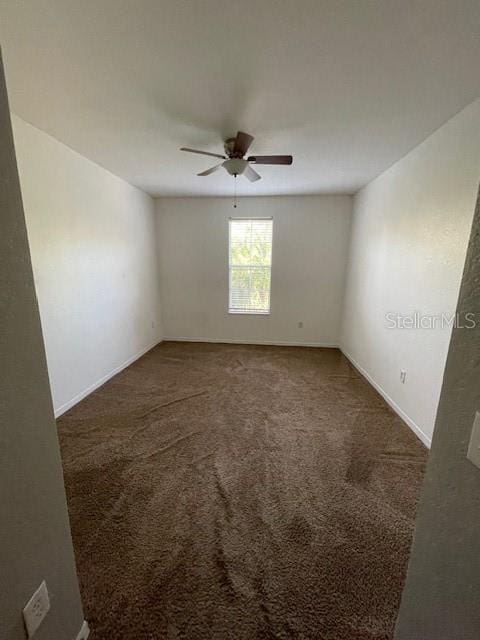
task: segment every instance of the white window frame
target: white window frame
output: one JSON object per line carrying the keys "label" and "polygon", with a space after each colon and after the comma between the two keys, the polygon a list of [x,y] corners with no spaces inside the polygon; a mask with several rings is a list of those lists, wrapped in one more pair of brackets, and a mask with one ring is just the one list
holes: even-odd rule
{"label": "white window frame", "polygon": [[[246,216],[244,217],[230,217],[228,220],[228,261],[227,268],[228,272],[227,276],[228,280],[227,303],[227,310],[229,314],[238,315],[255,315],[268,316],[271,312],[272,277],[273,251],[273,217],[260,217]],[[238,310],[230,308],[231,269],[232,266],[230,260],[231,234],[231,223],[238,220],[267,220],[272,222],[272,239],[271,243],[270,272],[269,305],[267,310]],[[246,268],[254,268],[259,265],[232,265],[235,266],[242,266]]]}

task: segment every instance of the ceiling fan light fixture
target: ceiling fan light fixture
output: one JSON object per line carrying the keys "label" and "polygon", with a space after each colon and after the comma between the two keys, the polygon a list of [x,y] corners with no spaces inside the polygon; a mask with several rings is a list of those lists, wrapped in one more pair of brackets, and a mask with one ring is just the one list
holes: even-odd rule
{"label": "ceiling fan light fixture", "polygon": [[227,171],[230,175],[239,175],[243,174],[248,164],[247,160],[239,158],[232,158],[222,163],[223,166]]}

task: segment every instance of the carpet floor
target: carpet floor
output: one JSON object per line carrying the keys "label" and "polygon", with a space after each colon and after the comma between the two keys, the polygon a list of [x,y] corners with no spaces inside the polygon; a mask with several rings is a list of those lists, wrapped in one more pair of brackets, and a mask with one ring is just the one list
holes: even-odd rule
{"label": "carpet floor", "polygon": [[73,408],[58,421],[71,524],[86,619],[92,628],[91,640],[224,640],[282,639],[317,640],[391,639],[407,566],[415,513],[427,455],[426,449],[337,349],[178,343],[162,343]]}

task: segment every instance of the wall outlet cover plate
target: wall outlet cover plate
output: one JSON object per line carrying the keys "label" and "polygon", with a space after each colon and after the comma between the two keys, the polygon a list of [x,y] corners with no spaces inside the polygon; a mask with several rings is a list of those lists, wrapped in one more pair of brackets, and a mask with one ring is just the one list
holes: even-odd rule
{"label": "wall outlet cover plate", "polygon": [[32,596],[23,609],[23,615],[28,636],[28,639],[32,637],[40,625],[50,609],[50,602],[46,582],[42,580],[42,583]]}
{"label": "wall outlet cover plate", "polygon": [[476,466],[480,469],[480,412],[476,411],[475,417],[472,428],[470,440],[467,453],[467,458]]}

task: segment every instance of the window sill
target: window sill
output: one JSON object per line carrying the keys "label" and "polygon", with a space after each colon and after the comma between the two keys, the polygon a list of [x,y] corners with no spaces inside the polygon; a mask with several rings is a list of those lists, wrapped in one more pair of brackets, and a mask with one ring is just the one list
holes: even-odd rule
{"label": "window sill", "polygon": [[270,311],[240,311],[228,309],[228,314],[237,315],[260,315],[265,316],[270,315]]}

